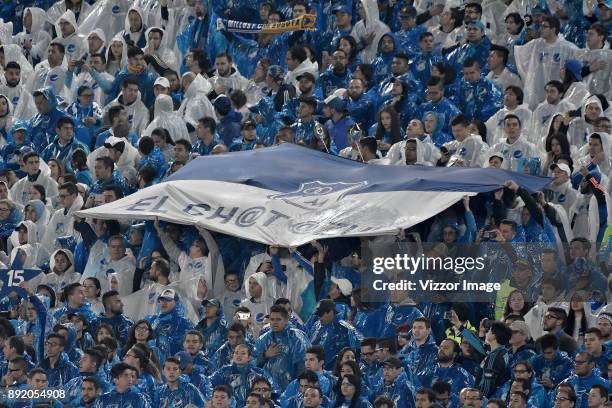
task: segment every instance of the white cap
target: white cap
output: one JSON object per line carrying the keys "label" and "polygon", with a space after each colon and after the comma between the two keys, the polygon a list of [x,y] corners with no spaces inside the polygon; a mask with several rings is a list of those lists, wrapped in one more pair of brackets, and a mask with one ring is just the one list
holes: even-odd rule
{"label": "white cap", "polygon": [[550,165],[550,170],[554,170],[555,168],[559,168],[560,170],[564,172],[569,176],[571,175],[571,171],[568,165],[564,163],[554,163]]}
{"label": "white cap", "polygon": [[338,286],[341,293],[345,296],[350,296],[353,288],[352,284],[348,279],[331,277],[331,281]]}
{"label": "white cap", "polygon": [[154,85],[154,86],[159,85],[165,88],[170,88],[170,84],[168,79],[164,77],[159,77],[155,80]]}

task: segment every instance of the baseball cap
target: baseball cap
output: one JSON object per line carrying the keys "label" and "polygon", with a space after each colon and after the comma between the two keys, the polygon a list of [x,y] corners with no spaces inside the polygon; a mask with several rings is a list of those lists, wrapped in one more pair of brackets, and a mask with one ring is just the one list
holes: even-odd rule
{"label": "baseball cap", "polygon": [[388,357],[388,358],[384,360],[383,365],[384,366],[386,365],[395,368],[401,368],[402,366],[402,361],[395,357]]}
{"label": "baseball cap", "polygon": [[305,72],[296,77],[296,79],[299,81],[303,78],[308,80],[312,82],[316,82],[316,80],[313,74],[309,72]]}
{"label": "baseball cap", "polygon": [[417,15],[417,11],[415,7],[411,6],[405,6],[400,9],[399,15],[400,19],[402,17],[416,17]]}
{"label": "baseball cap", "polygon": [[205,299],[201,302],[202,306],[206,307],[208,304],[214,305],[217,307],[220,307],[221,305],[220,301],[217,299]]}
{"label": "baseball cap", "polygon": [[165,88],[170,88],[170,84],[168,79],[164,77],[159,77],[155,80],[154,85],[160,85]]}
{"label": "baseball cap", "polygon": [[468,29],[470,27],[474,27],[478,28],[483,32],[485,31],[485,27],[483,23],[482,22],[478,20],[476,20],[469,22],[467,25]]}
{"label": "baseball cap", "polygon": [[565,172],[568,176],[571,175],[571,171],[568,165],[564,163],[554,163],[550,165],[550,169],[551,171],[555,169],[555,168],[559,168],[561,171]]}
{"label": "baseball cap", "polygon": [[337,97],[336,97],[326,102],[327,106],[337,111],[343,111],[346,107],[346,102],[343,98]]}
{"label": "baseball cap", "polygon": [[175,355],[174,357],[178,359],[180,363],[179,364],[180,369],[183,370],[190,364],[193,362],[193,358],[190,353],[189,353],[185,351],[181,351],[176,354]]}
{"label": "baseball cap", "polygon": [[516,320],[511,323],[510,328],[513,332],[515,331],[520,332],[525,335],[527,339],[531,338],[531,336],[529,328],[525,321]]}
{"label": "baseball cap", "polygon": [[279,81],[283,79],[285,75],[285,71],[284,70],[281,66],[277,65],[273,65],[268,68],[267,75],[271,76],[274,80]]}
{"label": "baseball cap", "polygon": [[242,124],[241,129],[243,130],[248,128],[252,128],[255,129],[256,127],[256,123],[252,120],[248,119]]}
{"label": "baseball cap", "polygon": [[612,9],[612,0],[603,0],[598,3],[598,7],[606,7],[610,9]]}
{"label": "baseball cap", "polygon": [[346,5],[337,5],[332,11],[333,14],[338,13],[343,13],[352,14],[352,12],[351,8]]}
{"label": "baseball cap", "polygon": [[331,281],[336,284],[339,288],[341,293],[345,296],[350,296],[353,288],[352,284],[348,279],[331,277]]}
{"label": "baseball cap", "polygon": [[335,304],[332,300],[328,299],[325,299],[321,300],[316,310],[315,314],[320,317],[324,314],[329,312],[330,311],[335,311]]}
{"label": "baseball cap", "polygon": [[169,300],[178,300],[178,296],[175,291],[174,289],[164,289],[160,295],[159,294],[158,300],[164,299]]}

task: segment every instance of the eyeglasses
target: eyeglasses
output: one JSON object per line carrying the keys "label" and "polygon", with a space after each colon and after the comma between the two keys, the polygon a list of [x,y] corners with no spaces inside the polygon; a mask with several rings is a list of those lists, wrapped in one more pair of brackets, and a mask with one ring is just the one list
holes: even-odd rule
{"label": "eyeglasses", "polygon": [[556,400],[559,401],[563,402],[571,400],[569,398],[565,397],[557,397]]}
{"label": "eyeglasses", "polygon": [[[362,352],[361,354],[364,356],[370,356],[374,355],[374,352]],[[378,349],[381,350],[383,349]]]}
{"label": "eyeglasses", "polygon": [[139,326],[135,328],[135,331],[149,331],[149,328],[146,326]]}
{"label": "eyeglasses", "polygon": [[253,388],[253,391],[258,392],[267,392],[271,391],[271,389],[266,387],[256,387],[258,388]]}
{"label": "eyeglasses", "polygon": [[547,316],[546,314],[544,318],[547,319],[553,319],[558,320],[559,318],[557,316],[548,314]]}

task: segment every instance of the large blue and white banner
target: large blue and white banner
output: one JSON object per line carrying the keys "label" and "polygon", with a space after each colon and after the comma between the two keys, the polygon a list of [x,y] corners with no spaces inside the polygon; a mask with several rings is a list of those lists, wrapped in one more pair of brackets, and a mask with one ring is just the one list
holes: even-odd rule
{"label": "large blue and white banner", "polygon": [[511,179],[531,191],[539,190],[548,184],[551,179],[494,169],[457,168],[436,168],[416,166],[385,166],[359,163],[291,144],[284,144],[274,147],[222,155],[197,158],[164,182],[139,191],[123,199],[98,207],[77,212],[78,216],[105,219],[157,219],[183,224],[196,224],[202,227],[263,243],[285,246],[297,246],[315,239],[343,236],[371,236],[397,233],[398,229],[412,226],[446,209],[467,194],[472,195],[497,189],[506,181]]}

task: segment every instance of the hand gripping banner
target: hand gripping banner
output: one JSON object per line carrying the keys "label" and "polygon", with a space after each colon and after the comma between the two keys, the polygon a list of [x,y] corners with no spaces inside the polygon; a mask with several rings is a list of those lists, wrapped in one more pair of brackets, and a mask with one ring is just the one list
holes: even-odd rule
{"label": "hand gripping banner", "polygon": [[277,34],[287,32],[306,30],[314,30],[316,22],[316,15],[308,14],[283,22],[264,24],[257,24],[233,20],[223,19],[221,18],[217,19],[217,30],[225,30],[230,32],[254,34],[261,33]]}

